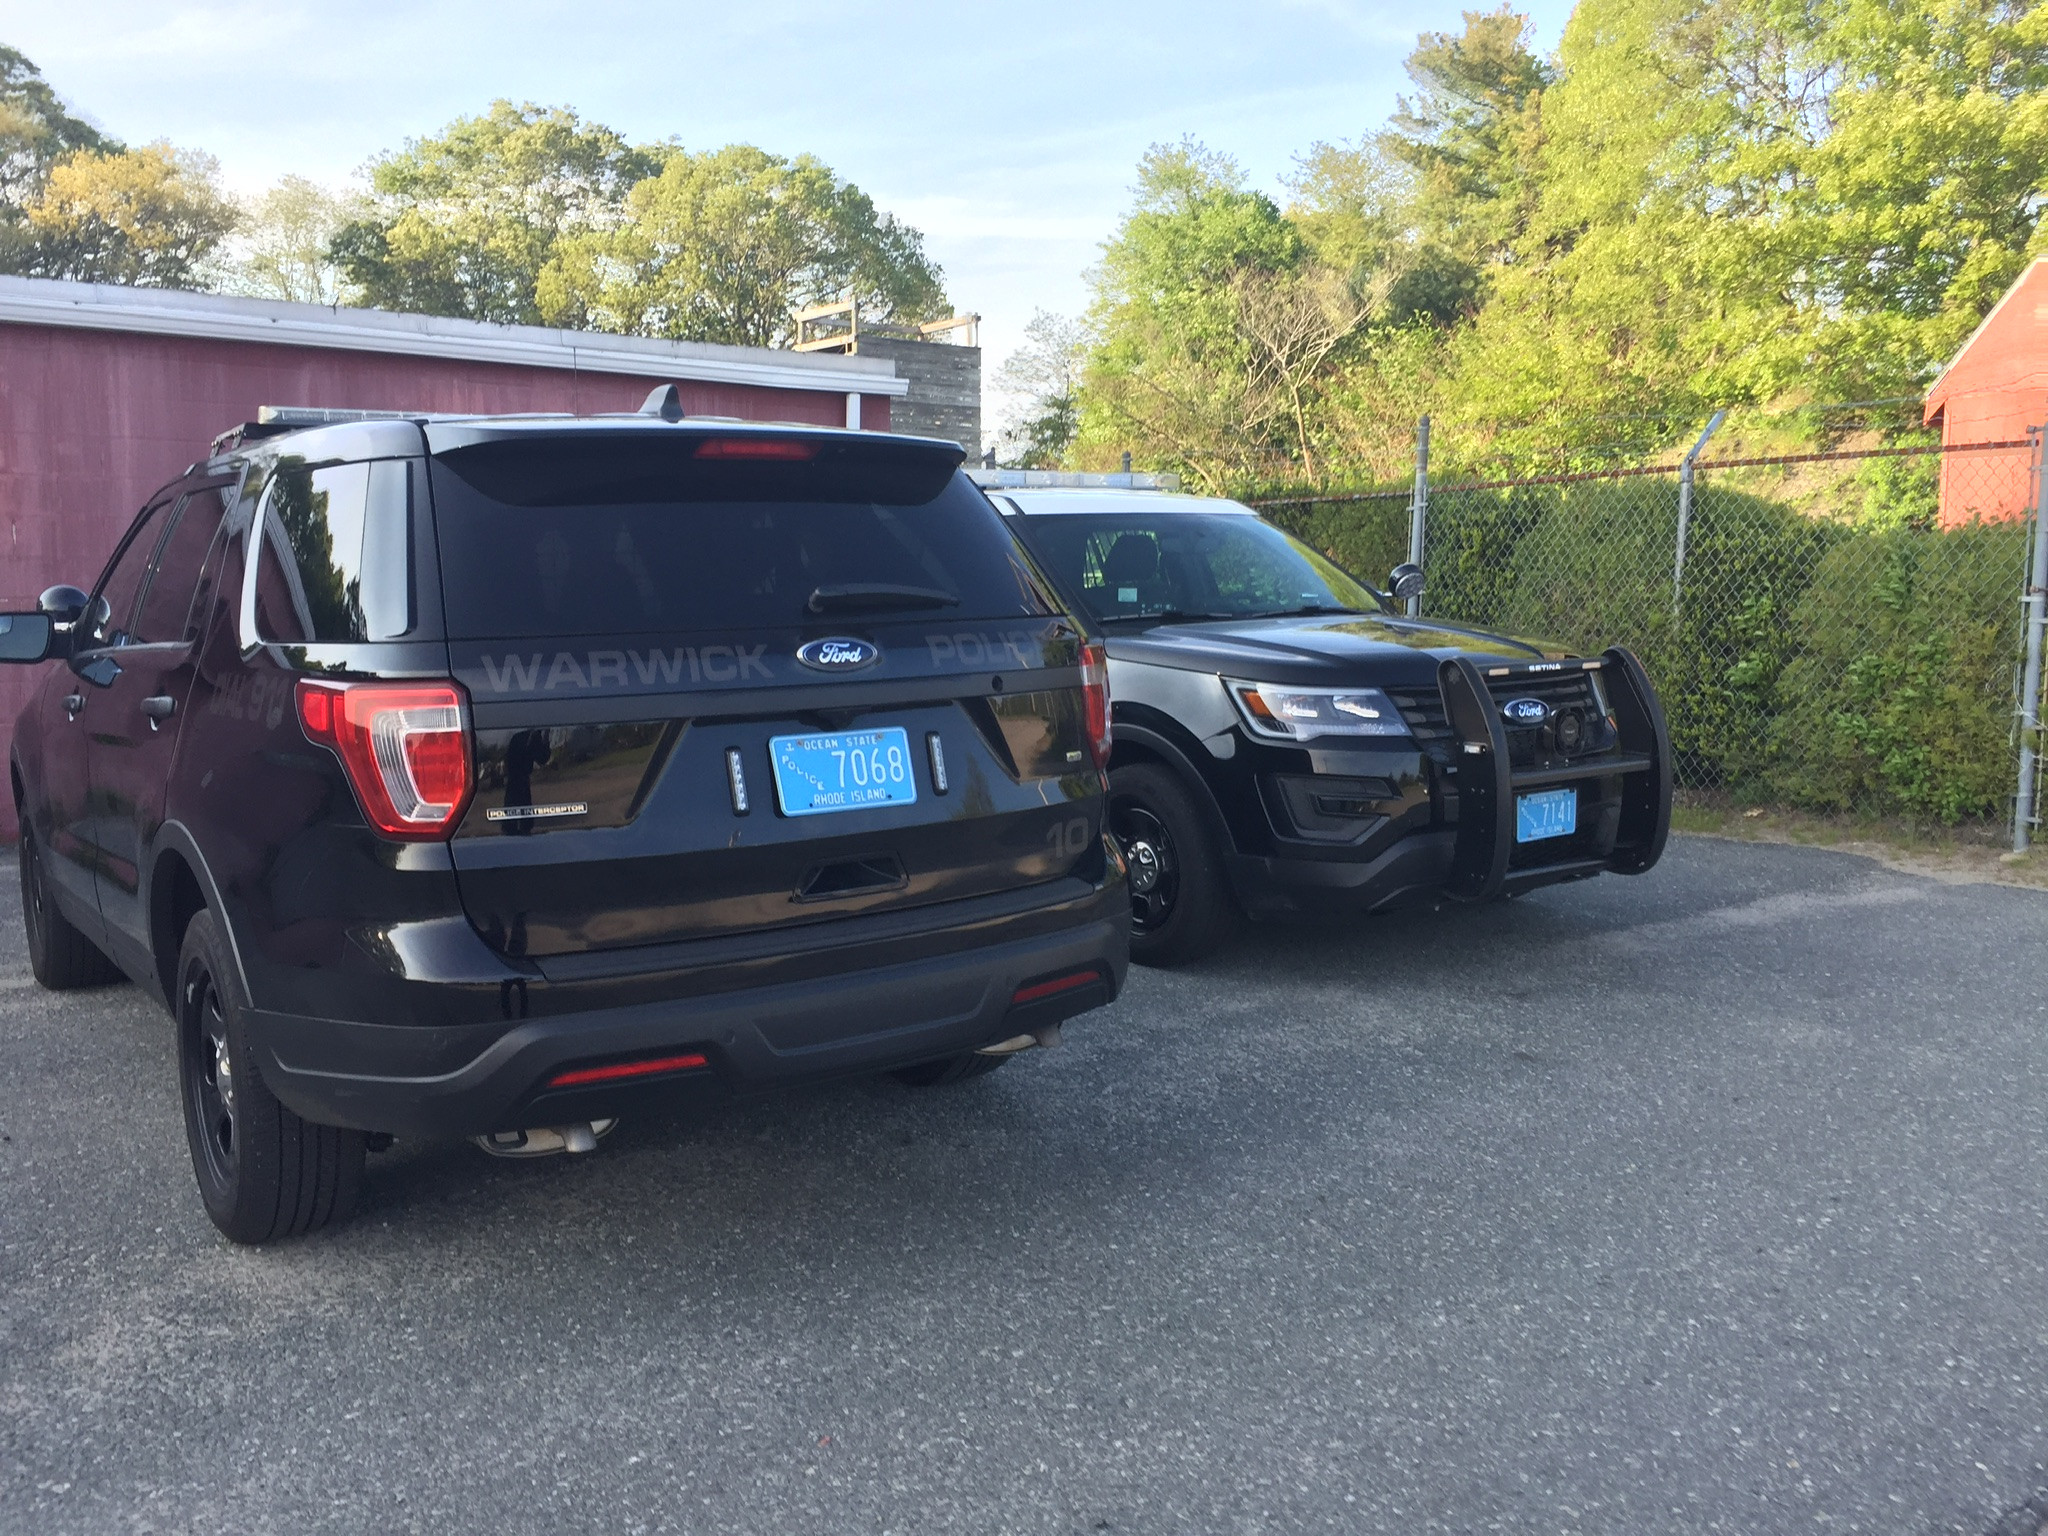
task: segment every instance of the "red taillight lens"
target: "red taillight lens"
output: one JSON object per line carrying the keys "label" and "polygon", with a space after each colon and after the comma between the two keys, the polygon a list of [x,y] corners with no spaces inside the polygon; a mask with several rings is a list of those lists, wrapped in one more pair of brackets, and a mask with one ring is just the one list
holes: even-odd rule
{"label": "red taillight lens", "polygon": [[465,693],[454,683],[336,683],[301,678],[297,687],[298,714],[307,737],[336,751],[367,819],[383,835],[411,839],[437,839],[450,835],[467,807],[474,783]]}
{"label": "red taillight lens", "polygon": [[1111,706],[1106,651],[1100,642],[1088,642],[1081,649],[1081,670],[1089,746],[1097,766],[1106,769],[1111,753]]}
{"label": "red taillight lens", "polygon": [[795,439],[761,437],[734,437],[730,438],[707,438],[698,443],[693,456],[701,460],[809,462],[817,455],[817,444]]}

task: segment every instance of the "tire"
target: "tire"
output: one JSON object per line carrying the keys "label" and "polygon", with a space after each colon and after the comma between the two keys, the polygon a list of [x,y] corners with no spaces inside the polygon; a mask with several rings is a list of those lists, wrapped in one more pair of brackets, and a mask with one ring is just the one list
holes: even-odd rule
{"label": "tire", "polygon": [[1218,850],[1196,802],[1175,773],[1151,763],[1133,763],[1111,770],[1109,826],[1131,866],[1132,925],[1131,958],[1135,963],[1162,968],[1184,964],[1210,954],[1236,927],[1237,913]]}
{"label": "tire", "polygon": [[255,1244],[314,1231],[346,1216],[357,1199],[365,1162],[365,1133],[307,1123],[277,1101],[263,1080],[247,1038],[245,1014],[237,998],[226,945],[212,912],[201,910],[188,925],[179,957],[175,998],[181,1092],[194,1171],[208,1216],[223,1234],[237,1243]]}
{"label": "tire", "polygon": [[27,816],[20,818],[20,841],[17,853],[24,922],[32,973],[39,984],[49,990],[67,990],[108,984],[125,979],[113,962],[63,915],[49,886],[42,855]]}
{"label": "tire", "polygon": [[982,1055],[978,1052],[970,1052],[897,1070],[890,1074],[899,1082],[907,1086],[920,1088],[942,1086],[967,1081],[990,1073],[1007,1064],[1015,1053],[995,1056]]}

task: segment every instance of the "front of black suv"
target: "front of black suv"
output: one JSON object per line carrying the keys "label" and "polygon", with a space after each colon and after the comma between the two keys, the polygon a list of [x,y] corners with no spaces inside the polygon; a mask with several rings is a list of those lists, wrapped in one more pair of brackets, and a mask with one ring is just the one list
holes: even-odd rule
{"label": "front of black suv", "polygon": [[1116,706],[1113,817],[1132,867],[1136,957],[1166,964],[1207,952],[1235,906],[1255,917],[1378,910],[1423,896],[1480,900],[1605,871],[1640,872],[1656,862],[1668,827],[1670,747],[1654,691],[1636,659],[1620,649],[1596,656],[1401,615],[1388,598],[1235,503],[1146,492],[1022,488],[994,492],[1004,509],[1107,637]]}

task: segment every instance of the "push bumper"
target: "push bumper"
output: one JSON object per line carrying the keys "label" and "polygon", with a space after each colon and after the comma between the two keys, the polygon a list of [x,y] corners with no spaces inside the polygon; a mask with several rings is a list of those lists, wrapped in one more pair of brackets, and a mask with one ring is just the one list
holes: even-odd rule
{"label": "push bumper", "polygon": [[[419,1138],[456,1137],[612,1116],[652,1102],[710,1101],[803,1081],[880,1071],[974,1050],[1108,1003],[1122,990],[1128,962],[1128,903],[1121,881],[1104,890],[1086,920],[1052,932],[920,960],[755,988],[485,1025],[413,1026],[347,1022],[252,1010],[245,1015],[248,1037],[266,1082],[281,1101],[308,1121]],[[704,1063],[649,1076],[568,1087],[550,1086],[563,1073],[701,1056]]]}

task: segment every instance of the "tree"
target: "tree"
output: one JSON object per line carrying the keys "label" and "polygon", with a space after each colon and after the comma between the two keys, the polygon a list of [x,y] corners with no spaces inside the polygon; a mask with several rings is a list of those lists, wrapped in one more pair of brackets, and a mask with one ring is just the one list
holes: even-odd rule
{"label": "tree", "polygon": [[1089,356],[1081,397],[1079,450],[1104,457],[1127,449],[1151,462],[1191,474],[1213,488],[1269,467],[1279,445],[1251,421],[1252,348],[1242,329],[1241,280],[1252,274],[1292,274],[1308,260],[1307,244],[1270,198],[1246,187],[1242,167],[1190,140],[1152,147],[1140,164],[1134,204],[1091,279],[1095,292],[1089,325],[1099,340]]}
{"label": "tree", "polygon": [[39,194],[53,163],[77,151],[117,152],[122,146],[70,114],[31,61],[17,51],[0,44],[0,271],[24,271],[25,205]]}
{"label": "tree", "polygon": [[360,198],[339,194],[300,176],[286,176],[264,193],[244,204],[232,261],[221,286],[246,296],[331,305],[339,300],[342,276],[331,252],[337,235],[362,213]]}
{"label": "tree", "polygon": [[234,227],[237,211],[218,186],[218,166],[210,157],[156,143],[130,152],[76,151],[52,165],[39,192],[24,205],[22,239],[15,253],[17,270],[35,276],[149,287],[190,288],[204,286],[209,260]]}
{"label": "tree", "polygon": [[1564,34],[1558,83],[1546,92],[1536,206],[1475,327],[1460,343],[1461,407],[1467,415],[1529,421],[1549,436],[1617,435],[1613,417],[1634,417],[1618,435],[1661,444],[1714,407],[1805,398],[1868,399],[1915,393],[2045,242],[2041,214],[2048,205],[2048,9],[2019,0],[1843,0],[1825,7],[1786,6],[1777,0],[1583,0]]}
{"label": "tree", "polygon": [[1380,143],[1387,155],[1416,173],[1415,210],[1423,238],[1482,277],[1486,267],[1509,259],[1536,201],[1535,173],[1543,135],[1542,100],[1554,71],[1528,48],[1529,20],[1506,5],[1492,12],[1465,11],[1462,33],[1423,33],[1404,65],[1418,93],[1402,99]]}
{"label": "tree", "polygon": [[1318,477],[1312,422],[1321,380],[1333,355],[1381,308],[1393,279],[1384,271],[1369,291],[1362,293],[1338,271],[1315,265],[1295,274],[1252,269],[1239,275],[1234,285],[1238,302],[1238,328],[1246,343],[1247,373],[1245,424],[1254,434],[1269,434],[1277,421],[1291,432],[1301,474],[1312,483]]}
{"label": "tree", "polygon": [[746,144],[701,153],[671,152],[658,173],[631,189],[622,219],[564,242],[541,282],[541,308],[552,324],[762,347],[789,340],[795,308],[852,294],[878,320],[935,318],[947,309],[940,271],[925,255],[919,233],[877,209],[869,196],[813,157],[781,158]]}
{"label": "tree", "polygon": [[1013,404],[1013,417],[1001,434],[999,451],[1008,466],[1029,469],[1059,469],[1079,427],[1079,387],[1089,343],[1084,326],[1071,318],[1039,309],[1025,328],[1025,343],[999,365],[994,380],[997,391]]}
{"label": "tree", "polygon": [[481,116],[458,119],[434,137],[415,140],[371,165],[374,211],[343,226],[331,245],[348,301],[377,307],[513,323],[541,323],[536,285],[561,240],[617,222],[627,189],[654,170],[660,151],[634,148],[609,128],[583,122],[573,111],[498,100]]}

